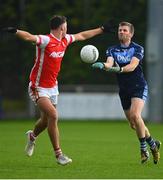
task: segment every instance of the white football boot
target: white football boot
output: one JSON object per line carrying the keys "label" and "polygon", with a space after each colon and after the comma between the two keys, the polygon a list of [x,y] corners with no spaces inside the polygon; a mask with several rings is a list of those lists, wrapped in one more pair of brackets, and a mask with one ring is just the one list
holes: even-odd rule
{"label": "white football boot", "polygon": [[60,154],[62,155],[59,155],[57,159],[57,163],[61,165],[66,165],[70,163],[72,163],[72,159],[71,159],[65,155],[64,154]]}
{"label": "white football boot", "polygon": [[28,156],[32,156],[33,154],[35,145],[35,141],[31,141],[30,136],[31,132],[32,134],[33,132],[34,131],[30,130],[26,132],[27,138],[27,143],[25,147],[25,151],[27,155]]}

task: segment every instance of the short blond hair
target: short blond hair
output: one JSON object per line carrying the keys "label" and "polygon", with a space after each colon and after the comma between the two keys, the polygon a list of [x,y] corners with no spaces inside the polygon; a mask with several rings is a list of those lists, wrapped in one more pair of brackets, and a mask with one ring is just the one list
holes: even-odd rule
{"label": "short blond hair", "polygon": [[119,27],[122,26],[128,26],[130,30],[131,33],[134,34],[134,28],[133,24],[132,24],[128,22],[124,21],[119,23]]}

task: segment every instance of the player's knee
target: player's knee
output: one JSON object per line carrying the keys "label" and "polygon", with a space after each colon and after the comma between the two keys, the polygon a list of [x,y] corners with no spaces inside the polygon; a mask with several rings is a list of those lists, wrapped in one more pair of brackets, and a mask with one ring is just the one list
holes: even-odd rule
{"label": "player's knee", "polygon": [[131,129],[135,130],[136,128],[135,129],[135,124],[134,123],[130,123],[130,125]]}
{"label": "player's knee", "polygon": [[130,118],[127,120],[129,121],[129,125],[131,128],[131,129],[135,130],[136,128],[135,129],[135,124],[133,120]]}
{"label": "player's knee", "polygon": [[132,119],[132,123],[133,121],[135,125],[140,118],[141,118],[140,114],[134,112],[132,114],[131,112],[130,118]]}
{"label": "player's knee", "polygon": [[48,117],[50,118],[48,118],[50,121],[57,122],[58,118],[57,114],[55,112],[51,112],[53,113],[50,113]]}
{"label": "player's knee", "polygon": [[42,121],[42,125],[45,127],[47,127],[48,121],[49,120],[45,119]]}

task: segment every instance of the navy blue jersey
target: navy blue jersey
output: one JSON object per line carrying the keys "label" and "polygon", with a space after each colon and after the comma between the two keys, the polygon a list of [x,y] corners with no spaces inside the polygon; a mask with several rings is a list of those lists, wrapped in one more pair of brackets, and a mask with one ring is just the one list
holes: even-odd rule
{"label": "navy blue jersey", "polygon": [[108,48],[106,52],[107,57],[111,57],[110,56],[114,58],[114,62],[118,63],[120,67],[122,67],[128,64],[130,64],[132,57],[135,57],[139,59],[139,63],[137,67],[136,67],[134,71],[126,73],[122,73],[118,74],[117,72],[118,85],[119,84],[120,89],[124,89],[131,90],[137,88],[141,88],[147,86],[147,83],[144,77],[142,69],[142,62],[144,55],[144,48],[141,46],[133,42],[131,42],[131,44],[127,47],[123,47],[120,45],[118,45]]}

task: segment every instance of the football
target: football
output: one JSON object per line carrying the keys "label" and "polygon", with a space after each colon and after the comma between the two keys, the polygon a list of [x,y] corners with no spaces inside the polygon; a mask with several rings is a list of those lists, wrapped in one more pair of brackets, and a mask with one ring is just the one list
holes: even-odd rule
{"label": "football", "polygon": [[92,63],[96,62],[99,56],[99,51],[98,50],[95,46],[91,45],[87,45],[83,47],[82,48],[80,52],[80,56],[83,62],[88,63]]}

